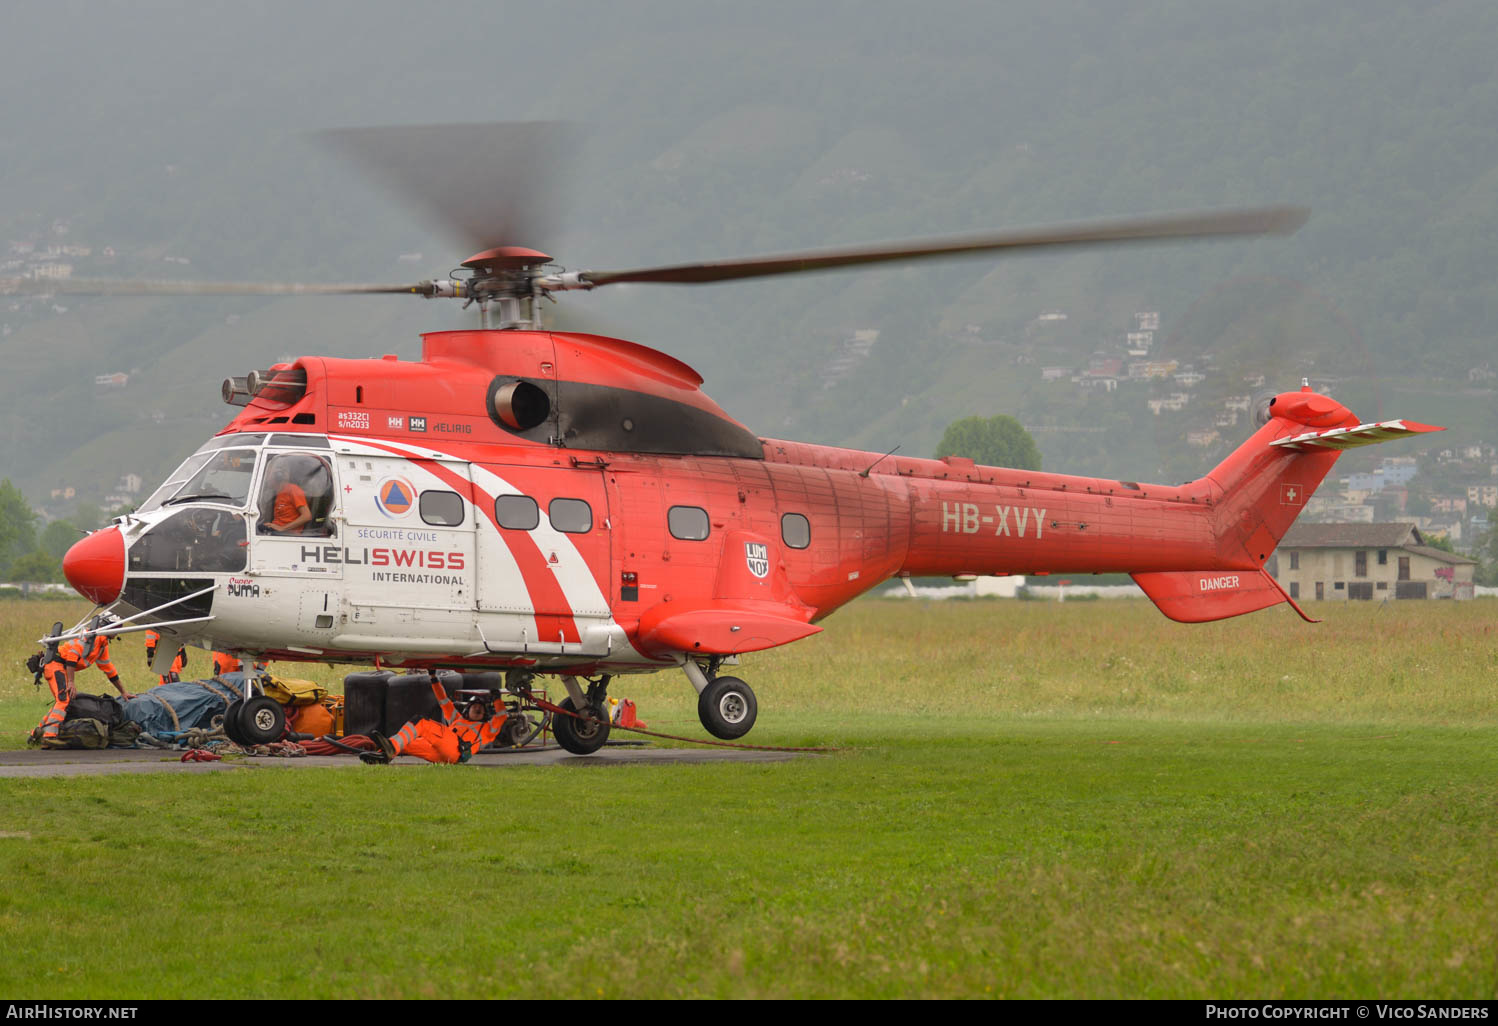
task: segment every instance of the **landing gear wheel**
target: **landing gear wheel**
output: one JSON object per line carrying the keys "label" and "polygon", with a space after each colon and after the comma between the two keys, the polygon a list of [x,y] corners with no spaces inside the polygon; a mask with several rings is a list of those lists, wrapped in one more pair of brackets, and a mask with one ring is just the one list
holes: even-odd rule
{"label": "landing gear wheel", "polygon": [[222,718],[222,728],[225,735],[230,741],[241,745],[245,743],[239,733],[237,725],[239,714],[243,707],[244,703],[241,699],[234,699],[228,706]]}
{"label": "landing gear wheel", "polygon": [[715,737],[725,740],[737,739],[747,734],[754,725],[757,715],[757,703],[754,693],[743,680],[728,675],[714,678],[700,694],[698,706],[699,717],[705,729]]}
{"label": "landing gear wheel", "polygon": [[280,704],[273,699],[262,695],[247,701],[239,712],[236,726],[242,738],[241,744],[267,744],[281,739],[286,730],[285,714]]}
{"label": "landing gear wheel", "polygon": [[[585,722],[570,715],[557,715],[553,717],[552,729],[558,744],[568,752],[579,755],[591,754],[603,747],[610,733],[610,726],[607,714],[596,708],[587,708],[581,712],[600,722]],[[577,709],[570,696],[562,699],[558,707],[571,712]]]}
{"label": "landing gear wheel", "polygon": [[521,712],[513,712],[503,726],[497,739],[500,746],[507,748],[520,748],[531,742],[541,731],[545,724],[544,717],[533,720]]}

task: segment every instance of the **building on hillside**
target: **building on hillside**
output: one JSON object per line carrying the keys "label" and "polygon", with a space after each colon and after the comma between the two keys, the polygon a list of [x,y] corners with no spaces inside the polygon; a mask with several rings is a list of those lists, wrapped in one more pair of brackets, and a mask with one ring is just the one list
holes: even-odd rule
{"label": "building on hillside", "polygon": [[1485,484],[1468,486],[1467,491],[1467,501],[1470,505],[1490,507],[1498,506],[1498,485],[1490,485]]}
{"label": "building on hillside", "polygon": [[1473,573],[1477,561],[1426,545],[1424,536],[1413,523],[1296,523],[1283,538],[1267,568],[1295,599],[1350,600],[1450,598],[1469,599],[1474,595]]}

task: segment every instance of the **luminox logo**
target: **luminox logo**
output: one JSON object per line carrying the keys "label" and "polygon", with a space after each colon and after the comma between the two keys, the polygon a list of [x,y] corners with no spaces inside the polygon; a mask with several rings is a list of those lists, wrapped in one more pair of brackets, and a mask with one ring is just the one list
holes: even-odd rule
{"label": "luminox logo", "polygon": [[1240,584],[1240,577],[1235,575],[1210,578],[1200,578],[1200,590],[1204,592],[1234,588],[1238,588]]}
{"label": "luminox logo", "polygon": [[764,578],[768,575],[769,569],[768,549],[766,543],[746,542],[745,546],[747,567],[756,578]]}
{"label": "luminox logo", "polygon": [[252,581],[244,579],[230,578],[226,584],[226,595],[230,597],[237,597],[256,598],[260,597],[260,586]]}
{"label": "luminox logo", "polygon": [[993,515],[984,514],[981,506],[971,503],[952,503],[942,502],[942,532],[976,534],[986,527],[993,527],[995,536],[1016,536],[1020,538],[1030,536],[1039,541],[1042,537],[1046,510],[1029,507],[992,506]]}

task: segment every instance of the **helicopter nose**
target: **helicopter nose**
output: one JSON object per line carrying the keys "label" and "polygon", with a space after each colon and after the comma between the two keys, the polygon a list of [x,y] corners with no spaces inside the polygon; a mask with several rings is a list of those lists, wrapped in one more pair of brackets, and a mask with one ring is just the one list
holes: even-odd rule
{"label": "helicopter nose", "polygon": [[76,591],[97,604],[106,605],[116,600],[123,589],[125,573],[125,546],[123,537],[117,527],[110,527],[92,533],[73,545],[64,556],[62,566],[64,576]]}

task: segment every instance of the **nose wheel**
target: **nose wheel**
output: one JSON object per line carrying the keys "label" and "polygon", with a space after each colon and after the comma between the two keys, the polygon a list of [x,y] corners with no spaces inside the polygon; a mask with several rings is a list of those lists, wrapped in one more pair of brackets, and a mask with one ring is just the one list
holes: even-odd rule
{"label": "nose wheel", "polygon": [[757,715],[757,701],[752,690],[743,680],[728,675],[713,678],[699,694],[698,711],[700,720],[705,729],[715,737],[725,740],[737,739],[747,734],[754,725]]}

